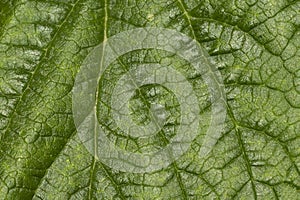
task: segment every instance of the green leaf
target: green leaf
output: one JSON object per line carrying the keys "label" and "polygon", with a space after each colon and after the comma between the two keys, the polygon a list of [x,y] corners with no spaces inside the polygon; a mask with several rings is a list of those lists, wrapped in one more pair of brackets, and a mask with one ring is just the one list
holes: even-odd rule
{"label": "green leaf", "polygon": [[[55,0],[48,1],[32,0],[0,0],[0,199],[194,199],[274,199],[295,200],[300,198],[300,16],[300,0],[251,0],[239,1],[219,0],[163,1]],[[104,104],[110,101],[114,86],[123,73],[133,67],[142,63],[174,63],[174,68],[186,76],[193,86],[199,100],[204,127],[199,127],[199,135],[186,153],[166,168],[149,173],[136,173],[122,172],[111,168],[89,153],[78,136],[72,113],[72,91],[76,77],[84,60],[96,46],[118,33],[140,27],[155,27],[172,29],[187,35],[199,42],[208,53],[211,62],[221,74],[224,81],[226,96],[227,116],[224,129],[210,153],[203,157],[198,156],[207,129],[211,107],[208,89],[200,76],[194,76],[192,68],[185,60],[169,52],[153,49],[144,49],[127,53],[110,65],[99,85],[98,120],[105,124],[107,137],[117,146],[127,151],[144,153],[162,148],[167,143],[159,136],[148,139],[136,140],[124,137],[118,127],[111,120],[110,107]],[[161,135],[171,138],[176,135],[177,119],[181,113],[177,100],[172,92],[158,85],[151,85],[143,87],[131,98],[129,104],[133,120],[140,125],[149,123],[152,103],[167,105],[166,113],[170,116],[168,126],[164,127]]]}

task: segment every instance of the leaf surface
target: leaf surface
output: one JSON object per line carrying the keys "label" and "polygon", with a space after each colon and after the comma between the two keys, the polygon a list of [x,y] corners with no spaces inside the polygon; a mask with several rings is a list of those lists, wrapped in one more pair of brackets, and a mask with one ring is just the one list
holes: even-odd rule
{"label": "leaf surface", "polygon": [[[17,0],[10,1],[2,0],[0,6],[0,199],[261,199],[300,199],[300,58],[300,1],[282,0],[274,1],[252,0],[240,1],[218,0],[184,1],[150,1],[68,0],[63,1]],[[93,48],[108,38],[121,32],[140,27],[157,27],[173,29],[183,33],[199,42],[208,52],[213,65],[217,67],[224,80],[227,100],[227,116],[224,131],[211,152],[203,158],[198,157],[201,146],[201,137],[195,140],[188,152],[167,168],[153,173],[138,174],[121,172],[110,168],[93,157],[80,142],[73,120],[72,109],[72,90],[75,78],[85,58]],[[140,50],[123,55],[111,65],[104,78],[99,99],[98,118],[109,124],[109,107],[104,107],[105,100],[110,98],[111,88],[120,77],[118,70],[125,70],[139,63],[170,61],[175,62],[175,68],[188,76],[192,74],[188,65],[181,59],[165,51],[153,50]],[[130,102],[130,108],[137,123],[147,123],[147,102],[170,103],[170,112],[174,118],[170,119],[176,131],[177,101],[165,89],[156,87],[154,98],[150,98],[151,88],[143,88]],[[154,138],[150,141],[141,140],[136,142],[120,137],[118,128],[107,126],[109,137],[115,144],[128,151],[136,151],[147,152],[165,145],[161,138]],[[209,113],[210,107],[206,86],[201,81],[201,77],[191,80],[203,104],[203,113]],[[199,130],[200,136],[205,133],[205,129]],[[176,133],[171,131],[168,137],[172,137]]]}

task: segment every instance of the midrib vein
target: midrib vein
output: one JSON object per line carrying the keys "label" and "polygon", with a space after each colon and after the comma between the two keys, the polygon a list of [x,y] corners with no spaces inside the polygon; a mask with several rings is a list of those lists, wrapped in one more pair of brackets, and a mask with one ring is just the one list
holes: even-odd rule
{"label": "midrib vein", "polygon": [[186,8],[185,7],[184,3],[180,0],[178,0],[178,2],[180,5],[181,9],[184,14],[184,15],[188,21],[190,27],[192,32],[193,39],[195,40],[197,39],[193,28],[192,26],[191,19],[190,15],[188,13]]}
{"label": "midrib vein", "polygon": [[105,14],[104,21],[104,37],[103,42],[106,42],[107,38],[107,26],[108,22],[107,24],[108,20],[108,0],[104,0],[104,10]]}
{"label": "midrib vein", "polygon": [[[91,171],[90,181],[88,191],[88,199],[92,199],[92,194],[93,194],[92,190],[93,180],[94,173],[97,161],[98,160],[99,160],[97,153],[98,151],[98,147],[97,143],[98,139],[98,128],[97,111],[98,103],[97,98],[98,100],[99,90],[97,86],[95,97],[94,116],[94,154],[92,166]],[[103,45],[101,59],[100,68],[102,67],[104,63],[104,59],[105,49],[107,38],[107,33],[108,13],[108,0],[104,0],[104,18],[103,39],[102,43]],[[99,83],[101,77],[98,77],[97,84]]]}

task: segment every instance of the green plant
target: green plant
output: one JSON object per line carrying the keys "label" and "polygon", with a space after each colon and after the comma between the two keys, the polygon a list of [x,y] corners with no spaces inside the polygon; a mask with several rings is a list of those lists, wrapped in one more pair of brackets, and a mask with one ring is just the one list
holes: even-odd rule
{"label": "green plant", "polygon": [[[300,1],[279,0],[268,1],[260,0],[231,1],[227,0],[175,1],[155,1],[63,0],[42,1],[38,0],[0,0],[0,199],[202,199],[272,199],[297,200],[300,195],[300,56]],[[199,127],[199,134],[186,153],[166,168],[149,173],[134,173],[118,171],[102,163],[89,153],[79,138],[73,118],[72,103],[72,91],[76,77],[84,60],[95,47],[109,38],[121,32],[141,27],[168,28],[182,33],[198,41],[208,53],[210,62],[222,76],[226,95],[227,116],[221,136],[208,154],[203,157],[199,156],[200,148],[211,118],[211,104],[208,86],[185,60],[167,51],[156,49],[147,49],[132,51],[121,56],[110,65],[99,85],[98,120],[104,122],[107,136],[114,144],[127,151],[138,152],[147,152],[159,149],[167,144],[159,137],[136,140],[125,136],[111,120],[109,101],[117,81],[124,72],[142,63],[173,64],[175,69],[186,76],[196,92],[201,111],[201,118],[203,127]],[[135,92],[129,102],[132,119],[139,124],[149,124],[151,103],[166,104],[166,115],[170,116],[162,134],[168,138],[175,137],[177,128],[177,119],[180,115],[180,106],[173,93],[167,89],[157,85],[148,85]]]}

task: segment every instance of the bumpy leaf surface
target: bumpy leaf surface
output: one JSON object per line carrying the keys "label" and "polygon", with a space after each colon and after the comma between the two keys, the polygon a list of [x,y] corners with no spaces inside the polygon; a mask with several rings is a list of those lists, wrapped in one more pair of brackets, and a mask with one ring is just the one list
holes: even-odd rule
{"label": "bumpy leaf surface", "polygon": [[[174,0],[133,0],[127,1],[95,0],[0,0],[0,199],[22,200],[27,199],[202,199],[272,199],[294,200],[300,198],[300,0]],[[203,158],[198,155],[201,145],[201,137],[195,139],[188,152],[167,168],[151,173],[138,174],[121,172],[110,168],[93,157],[82,144],[78,137],[72,114],[72,90],[75,78],[84,59],[93,48],[108,38],[121,32],[138,27],[162,27],[176,30],[185,34],[199,42],[209,53],[210,58],[222,75],[226,92],[227,104],[227,116],[224,131],[210,153]],[[100,85],[99,106],[99,120],[106,122],[107,134],[114,143],[127,151],[145,152],[157,149],[165,145],[159,137],[137,141],[122,137],[119,131],[109,120],[109,108],[105,104],[106,99],[110,98],[113,87],[123,70],[140,63],[167,62],[171,60],[177,69],[188,76],[192,74],[188,65],[181,59],[164,51],[149,49],[129,53],[122,56],[110,66]],[[176,132],[176,118],[179,112],[178,103],[171,93],[159,86],[143,87],[129,102],[133,120],[141,124],[146,123],[149,118],[147,110],[149,101],[169,105],[170,125],[166,131],[166,137],[172,137]],[[198,92],[199,98],[204,105],[203,113],[210,111],[206,86],[201,81],[201,77],[191,77],[191,82]]]}

